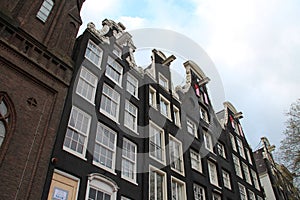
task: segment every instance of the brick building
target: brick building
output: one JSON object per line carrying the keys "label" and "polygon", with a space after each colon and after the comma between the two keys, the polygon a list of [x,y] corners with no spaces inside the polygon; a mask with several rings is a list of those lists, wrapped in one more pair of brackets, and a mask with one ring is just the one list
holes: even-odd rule
{"label": "brick building", "polygon": [[51,154],[67,93],[73,73],[73,62],[71,56],[78,29],[81,24],[80,10],[84,0],[63,0],[59,1],[51,0],[18,0],[12,1],[0,0],[0,174],[1,178],[0,185],[0,199],[40,199],[41,197],[49,163],[51,159]]}

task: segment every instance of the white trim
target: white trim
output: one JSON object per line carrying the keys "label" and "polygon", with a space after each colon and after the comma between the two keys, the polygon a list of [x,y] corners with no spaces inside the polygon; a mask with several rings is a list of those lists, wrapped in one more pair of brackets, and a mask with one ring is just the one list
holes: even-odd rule
{"label": "white trim", "polygon": [[187,191],[186,193],[186,187],[185,182],[180,180],[181,179],[176,178],[173,176],[171,176],[171,195],[173,196],[173,192],[172,188],[173,189],[172,185],[174,180],[177,184],[181,184],[183,186],[182,191],[183,189],[182,194],[183,196],[178,198],[177,200],[185,200],[187,199],[186,195]]}
{"label": "white trim", "polygon": [[[132,74],[128,73],[127,72],[126,83],[126,91],[129,93],[133,96],[137,98],[138,99],[139,99],[138,96],[139,83],[138,79],[133,76]],[[131,93],[128,89],[128,85],[127,87],[128,81],[128,77],[132,78],[136,83],[135,88],[135,94]],[[129,82],[131,83],[130,80]]]}
{"label": "white trim", "polygon": [[[77,83],[75,91],[77,95],[78,95],[93,105],[95,105],[95,96],[97,87],[98,79],[96,75],[89,70],[84,66],[81,67],[81,68],[79,77]],[[77,91],[80,79],[84,79],[82,80],[85,81],[86,84],[93,86],[92,94],[92,98],[91,100],[86,97]],[[85,78],[81,77],[83,69],[84,70],[86,70],[91,76],[95,78],[96,82],[93,84],[86,80]]]}
{"label": "white trim", "polygon": [[[169,134],[169,157],[170,161],[171,169],[184,176],[185,174],[184,165],[185,167],[184,163],[183,154],[182,146],[182,142],[175,137]],[[172,139],[174,142],[179,144],[179,156],[175,159],[177,160],[181,160],[180,164],[181,166],[179,167],[183,170],[181,171],[180,171],[177,169],[172,167],[171,152],[171,147],[170,143]]]}
{"label": "white trim", "polygon": [[[162,95],[160,93],[159,98],[160,96],[159,101],[160,109],[160,113],[171,121],[172,121],[171,117],[170,102],[169,100]],[[166,113],[167,111],[166,115],[162,112],[162,103],[163,103],[167,106],[166,110],[167,108]]]}
{"label": "white trim", "polygon": [[[84,57],[93,64],[100,69],[101,69],[101,65],[103,54],[103,50],[90,39],[89,40],[87,44],[85,52]],[[90,59],[90,58],[86,56],[86,51],[88,47],[89,49],[88,45],[90,44],[94,45],[97,49],[98,51],[99,49],[100,55],[99,53],[99,58],[98,63],[96,63]],[[94,53],[96,54],[95,51]]]}
{"label": "white trim", "polygon": [[[138,134],[137,130],[138,122],[138,107],[136,106],[128,100],[126,98],[125,102],[124,117],[124,126],[126,127],[137,134]],[[134,124],[134,129],[133,129],[128,125],[127,125],[126,121],[127,123],[126,117],[126,113],[130,115],[133,115],[135,117],[135,121],[133,122]],[[130,107],[130,104],[133,108],[134,106],[135,112],[136,113],[133,113],[126,109],[127,104],[129,104]]]}
{"label": "white trim", "polygon": [[[120,94],[115,90],[108,85],[109,84],[104,83],[103,85],[101,98],[100,105],[100,109],[99,109],[102,114],[103,114],[114,121],[114,122],[119,123],[119,117],[120,101]],[[107,99],[108,97],[110,100],[110,102],[113,102],[117,104],[116,111],[116,116],[114,116],[109,113],[101,107],[103,99],[103,95],[105,95]],[[104,94],[103,91],[104,87],[106,87],[110,90],[112,90],[113,96],[108,96],[108,94]],[[117,99],[114,99],[113,95],[117,95]]]}
{"label": "white trim", "polygon": [[[159,74],[158,78],[159,78],[158,82],[161,87],[168,91],[169,89],[169,82],[167,78],[159,72]],[[167,84],[166,85],[166,86],[161,83],[161,81]]]}
{"label": "white trim", "polygon": [[179,108],[177,108],[174,104],[173,106],[174,120],[175,125],[177,125],[180,129],[181,125],[180,112]]}
{"label": "white trim", "polygon": [[[163,164],[164,165],[166,164],[165,147],[165,137],[164,130],[154,123],[155,122],[149,121],[149,157]],[[150,150],[151,142],[150,137],[151,139],[151,133],[150,128],[152,127],[159,130],[161,134],[161,146],[162,156],[162,160],[160,160],[154,156],[152,156]]]}
{"label": "white trim", "polygon": [[[137,144],[136,144],[128,139],[124,137],[123,139],[122,148],[122,153],[121,170],[121,178],[123,178],[123,179],[132,183],[136,185],[138,185],[137,182]],[[132,179],[126,176],[124,176],[122,172],[123,172],[123,159],[124,159],[128,160],[134,164],[133,174],[134,178]],[[131,159],[123,155],[124,148],[123,144],[124,146],[124,141],[128,142],[129,143],[135,147],[134,151],[135,149],[134,156],[135,156],[134,160],[129,160]]]}
{"label": "white trim", "polygon": [[[64,150],[82,159],[86,160],[85,155],[86,157],[86,152],[88,141],[89,134],[90,130],[91,121],[92,117],[90,115],[83,111],[79,108],[73,105],[71,109],[71,111],[69,117],[68,123],[65,135],[63,145],[63,150]],[[83,145],[82,153],[80,153],[72,149],[64,144],[65,142],[66,136],[68,129],[73,130],[71,131],[76,131],[76,135],[77,134],[81,135],[86,138],[85,139]],[[82,114],[82,115],[88,119],[88,121],[86,133],[85,133],[80,130],[79,130],[74,126],[70,126],[72,128],[69,128],[69,126],[73,111],[73,110],[77,110],[77,112]]]}
{"label": "white trim", "polygon": [[[209,179],[210,183],[216,186],[219,186],[218,179],[217,165],[211,161],[209,160],[207,160],[208,164],[208,171]],[[212,179],[213,176],[215,180]]]}
{"label": "white trim", "polygon": [[[197,124],[192,120],[188,117],[186,117],[186,121],[187,125],[186,124],[187,128],[187,132],[191,135],[192,135],[197,138],[198,138],[198,136],[197,131],[198,133],[197,128]],[[188,127],[191,127],[191,126],[189,126],[189,122],[190,124],[191,125],[192,125],[192,127],[194,133],[192,133],[188,131]]]}
{"label": "white trim", "polygon": [[[120,87],[122,88],[123,69],[122,65],[117,62],[116,60],[109,56],[108,57],[107,63],[106,65],[105,76],[107,77],[115,83]],[[115,80],[114,77],[111,76],[111,74],[109,74],[108,69],[109,68],[116,72],[115,73],[119,75],[119,80]],[[112,65],[115,64],[117,65]]]}
{"label": "white trim", "polygon": [[[191,168],[201,173],[203,173],[202,168],[202,161],[200,153],[192,149],[190,149],[190,156],[191,164]],[[196,161],[198,162],[198,168],[194,167],[193,168],[192,161],[193,160],[195,160],[195,159],[192,158],[192,153],[194,153],[197,157],[198,159]]]}
{"label": "white trim", "polygon": [[[150,106],[157,110],[158,109],[157,106],[157,99],[155,98],[157,98],[156,94],[157,96],[156,90],[151,86],[149,86],[149,99],[148,97],[149,104]],[[151,103],[150,101],[150,95],[151,95],[153,94],[152,99],[151,97],[152,101]]]}
{"label": "white trim", "polygon": [[[150,179],[151,173],[150,175],[151,171],[152,171],[156,173],[161,174],[163,177],[163,184],[162,188],[163,196],[163,200],[167,200],[167,195],[168,197],[167,190],[167,179],[166,175],[167,176],[166,172],[163,171],[151,165],[149,165],[149,182],[148,187],[149,193],[148,191],[149,195],[149,199],[150,199],[150,195],[151,193],[150,189],[151,185],[151,177]],[[157,187],[155,187],[154,188],[156,192]],[[157,186],[156,183],[154,184]]]}

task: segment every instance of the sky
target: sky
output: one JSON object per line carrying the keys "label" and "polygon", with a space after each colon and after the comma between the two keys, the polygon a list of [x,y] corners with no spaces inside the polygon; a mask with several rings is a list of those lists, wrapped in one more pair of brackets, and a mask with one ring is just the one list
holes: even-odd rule
{"label": "sky", "polygon": [[[151,28],[175,31],[189,38],[199,45],[208,55],[219,73],[224,88],[225,100],[231,102],[237,110],[243,112],[244,117],[241,121],[247,139],[253,150],[257,149],[261,136],[266,136],[273,145],[278,149],[281,141],[284,137],[285,122],[287,118],[285,114],[288,110],[291,103],[295,102],[300,96],[300,5],[299,0],[174,0],[112,0],[108,1],[92,0],[86,0],[82,8],[81,14],[83,22],[79,34],[85,30],[87,22],[93,22],[98,30],[102,28],[101,22],[105,18],[124,23],[128,32],[136,29]],[[215,105],[216,112],[223,105]]]}

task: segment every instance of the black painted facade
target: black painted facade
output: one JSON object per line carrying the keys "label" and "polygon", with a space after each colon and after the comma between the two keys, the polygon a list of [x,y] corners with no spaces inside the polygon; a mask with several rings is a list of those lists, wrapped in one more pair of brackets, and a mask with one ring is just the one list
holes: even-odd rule
{"label": "black painted facade", "polygon": [[[172,90],[170,67],[171,63],[175,58],[174,56],[167,57],[160,51],[153,49],[152,54],[152,63],[145,69],[136,66],[133,59],[132,52],[135,48],[130,35],[125,31],[125,27],[110,20],[104,20],[102,30],[98,31],[93,24],[89,24],[85,32],[77,39],[73,55],[75,62],[75,71],[65,106],[50,164],[46,183],[44,189],[44,199],[56,195],[69,195],[75,190],[74,199],[87,199],[102,195],[103,198],[119,199],[123,198],[136,199],[195,199],[195,183],[203,189],[203,198],[199,192],[197,199],[241,199],[239,184],[245,187],[246,199],[250,199],[249,191],[253,193],[256,199],[264,199],[259,180],[254,184],[252,172],[257,173],[253,158],[252,151],[243,135],[239,120],[240,115],[230,103],[224,103],[224,110],[216,114],[212,107],[206,86],[209,79],[194,62],[188,61],[183,64],[186,69],[187,76],[186,85]],[[108,145],[115,144],[112,164],[109,158],[112,154],[99,151],[98,153],[107,156],[102,161],[95,158],[97,136],[99,128],[99,122],[115,134],[115,138],[110,133]],[[136,145],[135,169],[136,177],[131,180],[122,177],[124,139]],[[83,67],[96,77],[95,94],[90,101],[82,97],[78,92],[79,83]],[[127,121],[125,110],[129,102],[137,109],[136,131],[131,129],[124,125]],[[87,127],[83,125],[72,125],[74,119],[70,120],[70,114],[73,107],[86,113]],[[65,180],[70,179],[77,186],[72,189],[63,189],[53,181],[55,172]],[[98,49],[100,63],[95,65],[88,57],[87,49],[91,44]],[[248,183],[242,168],[240,178],[237,174],[233,162],[233,154],[239,159],[241,169],[243,164],[249,171],[249,178]],[[138,83],[138,97],[127,91],[128,76],[133,77]],[[113,92],[114,99],[104,101],[104,89],[108,86]],[[229,133],[233,135],[235,143],[239,141],[244,153],[233,149]],[[199,155],[199,170],[195,169],[195,163],[191,164],[191,151]],[[229,186],[224,186],[223,170],[229,177]],[[193,129],[187,127],[188,122],[196,131],[192,133],[188,133]],[[114,70],[108,69],[108,64],[117,66]],[[80,133],[79,129],[86,130],[86,134]],[[87,189],[93,186],[98,192]],[[172,155],[178,150],[181,155]],[[245,147],[249,151],[249,155],[244,151]],[[114,74],[112,79],[107,73]],[[117,117],[112,117],[108,112],[113,115],[116,113]],[[152,130],[159,130],[154,135]],[[114,109],[114,101],[118,108]],[[110,192],[106,187],[113,188]],[[152,183],[156,182],[155,186],[151,187]]]}

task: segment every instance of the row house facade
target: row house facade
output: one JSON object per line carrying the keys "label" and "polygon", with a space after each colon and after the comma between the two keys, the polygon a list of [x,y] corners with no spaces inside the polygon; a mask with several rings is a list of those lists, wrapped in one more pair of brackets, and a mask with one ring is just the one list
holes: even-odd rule
{"label": "row house facade", "polygon": [[79,199],[132,200],[136,199],[165,200],[170,199],[187,200],[191,199],[200,200],[240,199],[244,200],[263,199],[263,194],[258,176],[251,149],[247,142],[240,123],[242,115],[228,102],[224,103],[224,110],[216,114],[213,109],[206,85],[210,80],[194,61],[186,61],[183,65],[186,72],[186,84],[172,89],[171,74],[172,61],[177,58],[173,55],[168,57],[161,51],[153,49],[151,57],[152,61],[148,67],[144,69],[136,65],[133,54],[135,48],[132,36],[126,31],[123,24],[105,19],[101,30],[97,30],[93,23],[89,23],[87,28],[83,34],[77,38],[73,55],[75,62],[75,72],[67,98],[49,167],[46,181],[42,199]]}
{"label": "row house facade", "polygon": [[262,146],[254,152],[254,156],[260,180],[265,192],[266,199],[270,199],[287,200],[287,199],[292,200],[300,199],[300,192],[297,188],[293,183],[294,178],[295,174],[292,174],[283,164],[279,164],[274,160],[272,152],[275,150],[275,146],[270,144],[269,140],[265,137],[261,137],[261,142]]}

